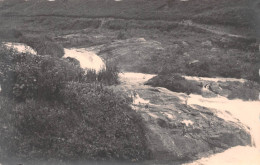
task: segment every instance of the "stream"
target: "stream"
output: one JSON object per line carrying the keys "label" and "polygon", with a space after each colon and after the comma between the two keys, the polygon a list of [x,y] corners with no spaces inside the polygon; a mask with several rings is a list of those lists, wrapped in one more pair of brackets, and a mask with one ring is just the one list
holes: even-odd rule
{"label": "stream", "polygon": [[[184,102],[187,100],[187,104],[191,106],[195,105],[199,105],[210,108],[216,109],[218,116],[225,120],[230,121],[237,122],[237,119],[245,125],[250,127],[250,132],[253,138],[254,146],[240,146],[234,147],[229,149],[224,152],[213,155],[209,157],[203,158],[192,163],[189,165],[206,165],[233,164],[240,165],[238,164],[256,165],[260,164],[260,101],[245,101],[237,99],[235,100],[230,100],[224,97],[220,96],[213,98],[205,98],[199,95],[190,94],[189,96],[183,93],[178,93],[172,92],[164,88],[155,88],[167,95],[172,95],[176,96]],[[140,97],[146,90],[150,90],[151,87],[148,87],[142,84],[148,80],[155,76],[150,74],[136,73],[126,72],[128,73],[120,73],[120,79],[122,84],[126,89],[130,91],[134,91],[135,95],[133,105],[143,104],[146,105],[152,104],[149,99]],[[102,66],[99,59],[97,62],[91,60],[93,68],[97,66]],[[216,79],[216,77],[214,81],[227,81],[234,80],[236,79],[225,78],[227,79],[222,78]],[[80,57],[77,57],[81,64],[86,63],[86,61],[82,61]],[[189,121],[187,120],[183,123],[189,124],[193,124]],[[166,113],[167,117],[172,117],[170,113]],[[243,82],[245,80],[237,79],[237,81]],[[89,53],[86,51],[85,56]],[[92,52],[90,56],[93,56]],[[153,116],[155,114],[149,114]]]}
{"label": "stream", "polygon": [[[164,88],[153,88],[169,96],[172,95],[179,98],[184,103],[186,99],[188,105],[191,106],[198,105],[206,107],[215,109],[218,117],[222,118],[227,121],[241,122],[250,128],[250,132],[253,139],[253,146],[240,146],[234,147],[229,149],[224,152],[213,155],[212,156],[203,158],[192,163],[189,165],[204,165],[233,164],[260,165],[260,101],[245,101],[237,99],[235,100],[230,100],[224,97],[220,96],[213,98],[205,98],[199,95],[190,94],[189,96],[183,93],[178,93],[172,92]],[[142,84],[145,82],[155,76],[150,74],[136,73],[126,72],[128,73],[121,73],[120,76],[121,86],[124,86],[124,89],[134,92],[134,98],[133,105],[139,105],[141,104],[146,105],[153,104],[149,99],[140,97],[140,95],[143,95],[148,89],[150,92],[151,88]],[[213,81],[234,81],[245,82],[241,79],[225,78],[214,78]],[[96,66],[103,66],[100,64],[100,60],[95,61],[89,61],[92,66],[91,68],[96,68]],[[77,58],[81,64],[88,63],[87,61],[81,60],[82,59],[79,55],[83,55],[81,51],[80,54],[71,56]],[[185,120],[184,123],[188,124],[192,124],[192,121]],[[197,77],[187,77],[190,79],[202,79]],[[164,113],[170,118],[172,117],[170,113]],[[100,58],[96,55],[94,59]],[[157,117],[151,113],[150,116]],[[85,55],[89,54],[86,50]],[[93,56],[93,53],[90,55]],[[209,78],[205,80],[209,80]]]}
{"label": "stream", "polygon": [[[169,102],[173,100],[179,100],[179,103],[188,105],[195,108],[198,105],[209,108],[214,109],[219,117],[227,121],[238,122],[243,123],[250,133],[253,139],[253,143],[252,146],[238,146],[230,148],[223,152],[206,157],[187,164],[192,165],[214,165],[225,164],[248,165],[260,165],[260,102],[256,101],[230,100],[224,97],[220,96],[212,98],[205,98],[199,95],[192,94],[188,95],[183,93],[178,93],[170,91],[164,88],[146,86],[142,84],[156,75],[126,72],[120,74],[120,82],[121,80],[120,88],[130,93],[134,96],[133,109],[138,110],[143,106],[143,111],[152,117],[156,118],[159,112],[155,112],[151,113],[144,109],[147,106],[174,106],[174,102]],[[103,60],[93,52],[90,52],[85,49],[77,49],[72,48],[70,49],[65,49],[65,58],[70,57],[75,58],[79,61],[82,68],[92,69],[99,71],[105,67]],[[32,51],[30,48],[17,44],[10,45],[8,42],[6,46],[15,48],[19,51],[27,50]],[[161,115],[164,115],[168,118],[174,118],[174,115],[170,111],[161,113]],[[191,125],[194,123],[188,120],[182,120],[187,125]],[[150,93],[155,94],[158,90],[161,93],[152,96],[146,93]],[[224,81],[231,80],[222,78],[214,80],[218,81],[219,80]],[[201,79],[198,77],[187,77],[190,79]],[[153,97],[157,95],[157,99]],[[243,81],[242,79],[237,81]]]}

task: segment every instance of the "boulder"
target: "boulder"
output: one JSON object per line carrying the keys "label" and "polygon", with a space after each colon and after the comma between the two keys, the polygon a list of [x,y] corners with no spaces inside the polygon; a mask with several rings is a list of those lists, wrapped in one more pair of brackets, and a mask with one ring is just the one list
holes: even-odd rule
{"label": "boulder", "polygon": [[[194,160],[199,158],[202,156],[206,156],[223,151],[229,148],[240,145],[251,145],[251,137],[248,132],[242,129],[241,125],[230,122],[227,122],[215,115],[214,112],[209,109],[202,107],[195,109],[191,107],[183,105],[173,106],[170,109],[169,106],[149,106],[144,113],[144,111],[137,111],[146,119],[147,133],[146,131],[148,144],[151,154],[151,158],[158,160]],[[175,117],[173,118],[168,118],[169,114]]]}
{"label": "boulder", "polygon": [[239,122],[231,122],[220,118],[215,110],[195,105],[188,105],[187,100],[189,96],[183,93],[176,93],[160,87],[153,87],[127,83],[122,85],[127,91],[134,90],[139,100],[142,99],[148,101],[144,103],[133,104],[133,108],[141,115],[146,127],[146,133],[147,141],[151,155],[151,159],[160,161],[183,161],[194,160],[204,156],[208,156],[225,150],[232,147],[240,145],[243,146],[252,144],[249,132],[243,124]]}

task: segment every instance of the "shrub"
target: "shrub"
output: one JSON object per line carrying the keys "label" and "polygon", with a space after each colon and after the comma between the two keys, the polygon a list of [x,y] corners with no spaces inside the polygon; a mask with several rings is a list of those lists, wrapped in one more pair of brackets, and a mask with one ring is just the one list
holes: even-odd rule
{"label": "shrub", "polygon": [[219,64],[220,65],[216,66],[216,70],[217,72],[216,74],[222,77],[226,77],[241,78],[242,71],[241,68],[240,61],[238,61],[238,60],[231,57],[229,58],[220,58]]}
{"label": "shrub", "polygon": [[119,40],[122,40],[127,39],[127,35],[126,32],[125,32],[121,30],[122,31],[118,31],[120,32],[118,33],[116,38]]}
{"label": "shrub", "polygon": [[105,22],[104,27],[112,30],[120,30],[125,29],[123,30],[127,29],[128,25],[128,22],[127,22],[123,20],[113,20]]}
{"label": "shrub", "polygon": [[[64,59],[48,56],[38,56],[29,54],[19,53],[13,50],[8,50],[2,47],[0,50],[0,83],[2,86],[2,94],[9,97],[0,96],[0,114],[0,124],[7,127],[0,128],[1,133],[0,142],[1,144],[0,153],[6,153],[0,156],[5,158],[10,157],[25,160],[38,159],[75,160],[98,159],[109,159],[140,160],[145,159],[148,154],[144,131],[145,127],[140,116],[130,108],[131,99],[122,93],[117,93],[100,84],[105,82],[110,83],[111,76],[114,81],[113,76],[117,77],[116,71],[115,67],[107,66],[107,70],[95,76],[101,83],[84,83],[84,71],[79,66]],[[9,99],[15,98],[14,102]]]}
{"label": "shrub", "polygon": [[189,75],[195,76],[206,77],[210,75],[209,70],[210,68],[208,63],[204,62],[197,62],[199,63],[190,64],[186,64],[186,74]]}
{"label": "shrub", "polygon": [[75,110],[79,110],[81,115],[84,116],[87,121],[88,128],[84,132],[88,137],[91,144],[95,144],[97,148],[90,148],[90,153],[92,153],[94,157],[106,158],[107,157],[123,159],[143,159],[146,155],[146,149],[145,138],[143,132],[144,127],[140,117],[131,109],[129,105],[132,100],[124,95],[119,93],[116,93],[109,89],[105,88],[101,85],[97,85],[72,82],[71,81],[61,93],[64,103],[75,111]]}
{"label": "shrub", "polygon": [[1,112],[0,119],[0,123],[1,127],[0,128],[0,132],[1,136],[0,137],[0,146],[1,144],[0,151],[0,159],[1,161],[6,160],[9,156],[10,158],[10,154],[9,150],[13,150],[16,148],[12,148],[12,143],[15,138],[15,136],[12,136],[14,131],[14,127],[13,126],[15,114],[14,111],[15,103],[14,101],[0,95],[0,114]]}
{"label": "shrub", "polygon": [[18,38],[22,36],[22,34],[19,30],[13,29],[0,29],[0,39],[3,40],[7,40],[14,39]]}
{"label": "shrub", "polygon": [[106,85],[111,85],[118,84],[119,82],[119,75],[118,77],[119,70],[118,66],[116,64],[109,62],[106,63],[106,68],[103,68],[101,71],[97,72],[94,70],[87,70],[86,74],[85,75],[85,82],[92,82],[96,81]]}
{"label": "shrub", "polygon": [[156,87],[164,87],[172,91],[177,92],[181,92],[189,94],[192,93],[201,94],[201,88],[199,83],[197,83],[194,81],[184,80],[186,79],[177,74],[168,75],[170,74],[167,75],[159,75],[151,79],[147,82],[146,81],[145,85],[150,85]]}
{"label": "shrub", "polygon": [[51,38],[47,36],[43,35],[38,35],[40,36],[24,36],[20,37],[21,42],[24,43],[34,49],[37,53],[37,54],[42,55],[50,55],[56,57],[60,57],[64,56],[64,50],[62,46],[57,43]]}
{"label": "shrub", "polygon": [[235,99],[237,98],[245,100],[259,100],[260,85],[258,83],[250,81],[248,81],[243,84],[239,84],[231,89],[231,93],[228,96],[229,99]]}
{"label": "shrub", "polygon": [[[11,123],[14,130],[10,130],[9,134],[5,134],[5,138],[10,138],[8,144],[4,145],[4,152],[9,153],[9,156],[18,157],[22,159],[41,159],[72,160],[107,159],[141,160],[147,157],[147,148],[144,132],[144,127],[140,117],[129,106],[131,99],[124,95],[120,94],[96,84],[86,84],[74,82],[70,82],[66,86],[60,93],[60,102],[51,102],[31,100],[18,104],[14,109],[6,112],[15,112],[15,114],[10,113],[11,119],[4,122]],[[1,133],[0,141],[5,142]],[[1,104],[1,112],[6,109]],[[0,121],[3,119],[1,115]]]}
{"label": "shrub", "polygon": [[62,88],[66,82],[71,81],[80,81],[83,77],[84,72],[80,67],[72,64],[64,59],[61,59],[49,56],[38,56],[27,54],[21,53],[21,54],[14,51],[9,51],[4,48],[0,50],[0,61],[1,65],[0,72],[2,73],[0,76],[0,82],[2,89],[3,94],[18,100],[24,100],[28,98],[32,98],[55,99],[58,93]]}

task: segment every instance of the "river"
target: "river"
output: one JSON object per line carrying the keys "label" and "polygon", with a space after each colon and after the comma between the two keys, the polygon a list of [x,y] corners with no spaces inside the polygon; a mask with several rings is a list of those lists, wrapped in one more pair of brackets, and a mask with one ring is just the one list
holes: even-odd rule
{"label": "river", "polygon": [[[161,92],[173,95],[178,95],[178,97],[183,99],[183,102],[186,98],[186,103],[190,106],[198,105],[206,107],[215,109],[218,116],[228,121],[238,122],[242,122],[244,125],[249,127],[249,130],[253,138],[253,142],[252,146],[239,146],[231,148],[223,152],[189,163],[189,165],[216,165],[223,164],[227,165],[231,164],[240,165],[260,165],[260,101],[245,101],[237,99],[235,100],[230,100],[224,97],[219,96],[212,98],[205,98],[199,95],[193,95],[195,94],[187,95],[185,94],[172,92],[164,88],[155,88]],[[65,54],[64,58],[69,57],[75,58],[79,61],[82,68],[86,69],[94,69],[98,71],[105,67],[103,60],[98,56],[92,52],[90,52],[85,49],[72,49],[65,49]],[[127,86],[129,90],[142,89],[142,91],[148,90],[146,86],[143,83],[156,75],[152,75],[140,73],[121,73],[120,78],[122,85]],[[34,54],[36,53],[31,49],[21,44],[15,43],[16,44],[5,43],[6,46],[15,48],[19,51],[29,51]],[[133,104],[150,104],[150,100],[141,98],[137,90]],[[219,78],[221,79],[214,79],[217,81],[230,81],[230,79]],[[200,79],[202,78],[196,77],[187,77],[190,79]],[[188,120],[186,124],[191,124]],[[244,81],[243,79],[238,81]]]}
{"label": "river", "polygon": [[[234,118],[237,118],[241,122],[250,128],[250,132],[253,138],[254,144],[251,146],[239,146],[231,148],[221,153],[213,155],[209,157],[203,158],[192,163],[189,165],[217,165],[221,164],[252,165],[260,165],[260,101],[245,101],[237,99],[235,100],[230,100],[224,97],[220,96],[213,98],[205,98],[199,95],[190,94],[187,100],[187,104],[191,106],[196,105],[200,105],[205,107],[212,108],[216,109],[217,115],[225,120],[237,122]],[[146,89],[143,83],[151,78],[155,76],[155,75],[139,73],[131,73],[129,72],[120,74],[120,78],[122,83],[129,86],[131,88],[137,88],[135,87]],[[149,104],[149,99],[142,99],[137,93],[134,100],[133,104]],[[215,78],[214,81],[230,81],[235,79],[225,78]],[[166,89],[161,88],[161,92],[166,92],[176,94],[175,92],[172,92]],[[92,63],[93,67],[94,69],[96,65],[101,66],[98,59],[98,64]],[[76,58],[82,63],[86,63],[86,61],[81,61],[80,57]],[[245,81],[240,79],[236,81],[244,82]],[[83,54],[87,55],[88,51]],[[202,78],[197,77],[198,80]],[[228,114],[232,114],[232,117]],[[90,54],[93,56],[93,53]]]}

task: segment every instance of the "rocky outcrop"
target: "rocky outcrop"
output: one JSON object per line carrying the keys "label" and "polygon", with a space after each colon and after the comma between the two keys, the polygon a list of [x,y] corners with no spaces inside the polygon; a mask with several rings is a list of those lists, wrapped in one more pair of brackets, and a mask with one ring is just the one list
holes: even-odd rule
{"label": "rocky outcrop", "polygon": [[155,61],[158,60],[160,52],[164,49],[161,43],[153,40],[147,40],[143,38],[130,38],[132,39],[120,40],[115,40],[115,41],[108,44],[103,45],[90,48],[89,49],[89,50],[94,51],[100,56],[104,59],[116,62],[119,66],[121,70],[126,71],[143,72],[147,72],[147,69],[144,68],[144,66],[149,66],[149,62]]}
{"label": "rocky outcrop", "polygon": [[223,96],[232,99],[252,100],[259,100],[260,85],[258,83],[251,81],[243,79],[229,78],[225,78],[217,77],[219,78],[214,78],[196,77],[184,76],[186,80],[193,81],[197,83],[201,84],[202,89],[202,93],[201,93],[203,97],[210,97]]}
{"label": "rocky outcrop", "polygon": [[251,145],[251,137],[246,128],[240,123],[227,121],[217,116],[214,110],[205,107],[197,106],[191,106],[187,105],[188,96],[185,94],[172,92],[164,88],[157,87],[157,88],[142,85],[142,81],[146,80],[145,76],[139,76],[141,80],[131,79],[129,77],[128,81],[123,81],[121,86],[124,90],[133,92],[134,103],[133,107],[142,117],[147,127],[146,134],[148,145],[151,152],[151,159],[160,160],[191,160],[223,151],[231,147],[241,145]]}

